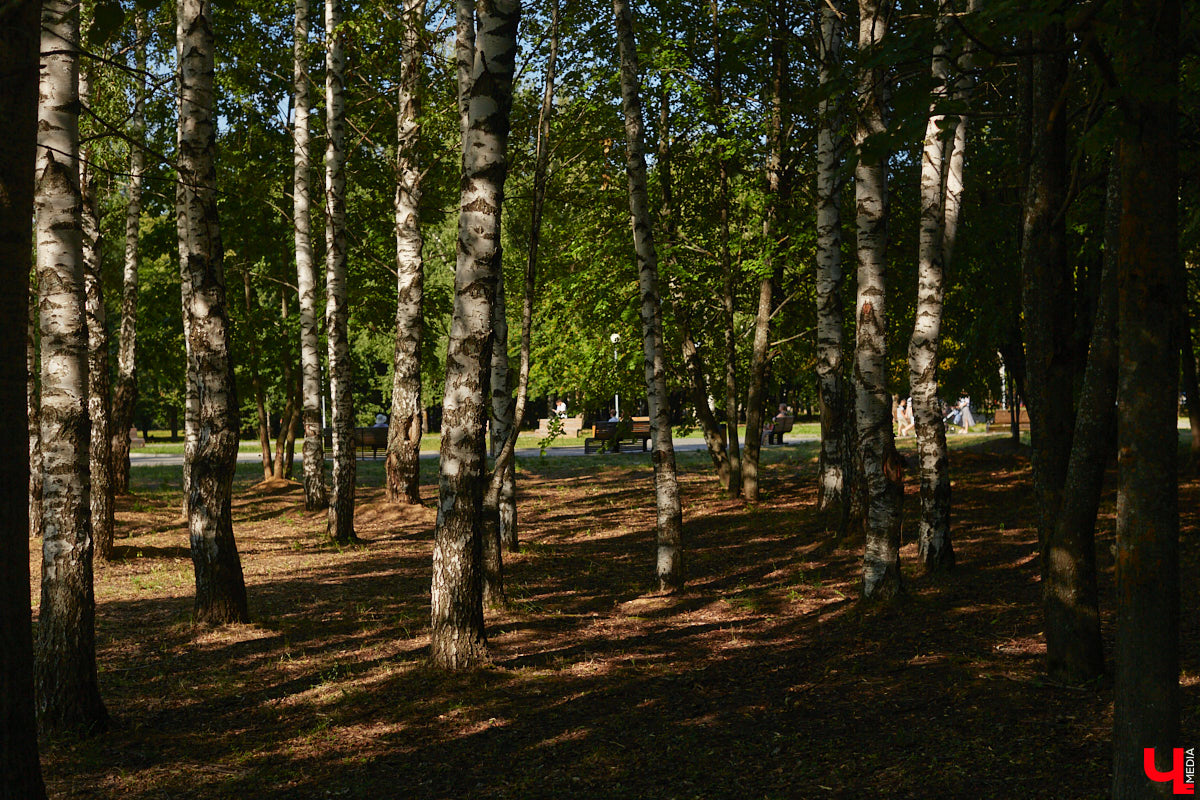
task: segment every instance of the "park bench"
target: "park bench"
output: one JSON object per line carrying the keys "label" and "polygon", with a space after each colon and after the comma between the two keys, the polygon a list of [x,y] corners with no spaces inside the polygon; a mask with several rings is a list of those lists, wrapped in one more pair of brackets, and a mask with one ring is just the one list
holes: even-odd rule
{"label": "park bench", "polygon": [[138,435],[137,428],[131,427],[129,432],[130,446],[132,448],[137,448],[144,447],[146,442],[144,437]]}
{"label": "park bench", "polygon": [[783,417],[775,417],[772,421],[771,426],[766,432],[766,443],[769,445],[774,443],[783,444],[783,434],[793,430],[794,417],[790,415]]}
{"label": "park bench", "polygon": [[[577,437],[581,434],[584,424],[584,419],[582,415],[562,418],[562,424],[563,428],[562,435],[566,437]],[[549,436],[549,432],[550,418],[544,418],[539,420],[538,431],[537,430],[538,437],[543,439]]]}
{"label": "park bench", "polygon": [[[993,429],[1007,431],[1011,429],[1012,417],[1012,413],[1011,409],[1001,408],[996,410],[991,420],[987,424],[987,432],[993,432]],[[1027,409],[1022,407],[1019,412],[1018,426],[1020,431],[1030,431],[1030,421]]]}
{"label": "park bench", "polygon": [[[354,432],[354,445],[357,458],[366,460],[368,451],[370,451],[372,459],[377,459],[382,454],[386,455],[388,434],[388,427],[355,427]],[[332,449],[332,428],[324,428],[323,433],[325,448]]]}
{"label": "park bench", "polygon": [[585,455],[600,451],[602,443],[611,442],[610,451],[619,453],[622,443],[631,444],[640,443],[643,452],[647,450],[647,442],[651,439],[649,417],[635,417],[621,422],[596,422],[592,429],[592,436],[585,438]]}

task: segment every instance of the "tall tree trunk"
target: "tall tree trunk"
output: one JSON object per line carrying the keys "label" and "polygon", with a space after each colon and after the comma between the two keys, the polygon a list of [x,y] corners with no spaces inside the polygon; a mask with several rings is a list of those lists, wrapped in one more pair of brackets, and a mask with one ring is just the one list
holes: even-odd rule
{"label": "tall tree trunk", "polygon": [[[102,244],[99,218],[89,165],[91,153],[85,151],[80,161],[79,180],[81,195],[81,213],[86,323],[88,342],[88,411],[90,422],[89,466],[91,474],[90,508],[95,552],[103,559],[112,559],[114,543],[114,498],[110,422],[109,340],[103,291],[102,260]],[[88,74],[85,69],[79,73],[79,91],[81,106],[88,107],[90,103]]]}
{"label": "tall tree trunk", "polygon": [[760,280],[747,398],[747,418],[742,494],[747,501],[756,502],[759,496],[758,472],[764,413],[764,399],[775,272],[782,273],[782,264],[777,251],[777,244],[780,210],[784,206],[784,110],[783,106],[784,80],[787,73],[785,39],[788,29],[788,5],[786,0],[778,0],[773,19],[770,92],[771,96],[771,114],[767,139],[769,148],[766,171],[768,196],[763,224],[764,254],[764,273]]}
{"label": "tall tree trunk", "polygon": [[421,308],[423,293],[423,264],[419,206],[422,190],[418,147],[420,136],[419,114],[422,46],[421,34],[425,23],[425,0],[407,0],[405,7],[404,43],[398,94],[397,147],[397,180],[395,198],[397,277],[396,335],[393,364],[392,399],[386,467],[387,496],[391,503],[419,504],[419,453],[422,434],[421,413],[422,404],[420,363],[424,322]]}
{"label": "tall tree trunk", "polygon": [[[515,446],[525,415],[530,370],[533,305],[536,283],[538,252],[544,202],[548,183],[550,119],[552,113],[559,34],[559,17],[558,0],[550,0],[551,36],[549,56],[546,63],[543,96],[539,117],[535,159],[534,190],[531,207],[530,230],[530,241],[524,277],[520,361],[512,421],[507,438],[496,459],[485,505],[494,492],[498,503],[506,502],[502,496],[506,476],[513,472]],[[518,529],[515,501],[515,483],[514,479],[510,519],[500,519],[500,536],[504,547],[510,552],[518,552]]]}
{"label": "tall tree trunk", "polygon": [[[859,149],[855,178],[857,213],[857,335],[855,357],[856,393],[856,417],[859,439],[859,455],[866,482],[866,540],[863,576],[863,597],[884,599],[900,593],[899,546],[903,494],[902,471],[894,446],[890,397],[886,383],[887,374],[886,259],[888,206],[887,183],[887,158],[878,144],[867,139],[886,134],[887,78],[885,68],[877,65],[862,69],[859,80],[856,144]],[[892,8],[891,0],[859,0],[859,51],[868,62],[883,44]]]}
{"label": "tall tree trunk", "polygon": [[[1048,604],[1051,596],[1086,592],[1083,586],[1073,584],[1083,576],[1068,571],[1067,566],[1091,555],[1080,552],[1067,555],[1054,546],[1054,526],[1061,507],[1074,427],[1073,385],[1075,370],[1071,350],[1074,321],[1071,273],[1066,254],[1064,208],[1067,194],[1066,115],[1058,104],[1067,79],[1066,41],[1061,21],[1053,21],[1036,33],[1032,72],[1031,160],[1025,204],[1022,242],[1023,304],[1028,379],[1027,398],[1031,422],[1032,462],[1035,493],[1038,502],[1043,590]],[[1075,677],[1058,671],[1066,665],[1048,654],[1064,652],[1076,630],[1056,624],[1066,621],[1060,616],[1048,617],[1046,629],[1048,668],[1055,679],[1070,679]]]}
{"label": "tall tree trunk", "polygon": [[620,81],[627,146],[627,166],[632,231],[638,268],[643,334],[644,369],[650,418],[655,482],[657,546],[656,573],[659,591],[672,592],[681,590],[685,582],[682,547],[683,524],[674,449],[671,434],[669,400],[666,389],[665,362],[657,258],[647,191],[646,165],[644,154],[644,125],[639,89],[640,74],[628,0],[613,0],[620,65]]}
{"label": "tall tree trunk", "polygon": [[[462,669],[486,659],[487,649],[482,610],[482,508],[485,479],[486,386],[490,369],[493,298],[500,273],[499,250],[503,186],[507,171],[507,144],[520,5],[516,0],[497,0],[480,6],[474,65],[471,72],[459,221],[454,308],[446,361],[446,380],[443,407],[439,501],[433,558],[431,651],[433,664],[445,669]],[[466,25],[460,16],[458,28],[474,27],[474,14]]]}
{"label": "tall tree trunk", "polygon": [[189,534],[196,581],[195,619],[203,623],[221,624],[248,621],[246,591],[231,519],[232,484],[238,449],[239,414],[230,349],[223,251],[217,208],[216,177],[216,127],[214,93],[214,38],[211,6],[200,0],[180,0],[178,18],[180,37],[179,193],[183,241],[180,256],[189,289],[185,313],[190,377],[194,375],[196,403],[196,442],[184,456],[190,467]]}
{"label": "tall tree trunk", "polygon": [[[941,321],[943,317],[946,219],[950,206],[946,182],[953,141],[948,141],[943,129],[946,123],[944,104],[949,95],[949,63],[946,38],[950,9],[948,0],[941,0],[938,7],[937,34],[931,65],[933,88],[923,147],[920,180],[920,212],[917,301],[913,332],[908,347],[912,407],[917,441],[921,509],[917,535],[919,556],[926,570],[932,573],[953,568],[954,556],[950,531],[950,478],[945,426],[938,396],[938,363]],[[958,123],[965,126],[965,115]]]}
{"label": "tall tree trunk", "polygon": [[1139,89],[1123,94],[1124,137],[1120,144],[1122,217],[1118,261],[1119,314],[1118,457],[1116,591],[1116,671],[1113,720],[1114,771],[1112,796],[1120,800],[1170,793],[1166,784],[1151,785],[1142,767],[1142,748],[1153,747],[1158,769],[1170,769],[1173,748],[1185,745],[1180,741],[1178,511],[1177,419],[1178,377],[1178,188],[1178,121],[1180,3],[1176,0],[1124,0],[1115,52],[1120,54],[1118,78],[1121,86]]}
{"label": "tall tree trunk", "polygon": [[311,240],[310,177],[311,173],[309,117],[310,103],[308,68],[309,48],[309,0],[296,0],[294,26],[293,102],[294,112],[293,143],[294,154],[293,201],[294,235],[300,322],[300,342],[304,438],[303,455],[305,506],[309,512],[326,509],[328,501],[324,470],[324,451],[321,412],[322,393],[317,310],[316,306],[317,282]]}
{"label": "tall tree trunk", "polygon": [[32,241],[29,210],[33,205],[38,82],[40,2],[25,0],[0,7],[0,72],[9,78],[0,83],[0,112],[7,140],[0,152],[0,404],[11,411],[0,424],[0,579],[0,796],[23,800],[45,800],[45,791],[39,762],[34,699],[34,667],[30,601],[29,549],[29,512],[34,504],[26,491],[30,481],[29,441],[26,417],[18,412],[29,385],[20,350],[28,331]]}
{"label": "tall tree trunk", "polygon": [[725,118],[719,9],[717,0],[710,0],[712,23],[714,134],[717,142],[718,180],[717,194],[718,214],[719,263],[723,280],[721,301],[723,314],[724,371],[726,439],[730,468],[729,493],[736,498],[741,494],[743,480],[738,427],[739,422],[736,365],[735,301],[736,281],[731,262],[729,240],[729,198],[728,164],[724,154]]}
{"label": "tall tree trunk", "polygon": [[843,151],[841,100],[829,88],[840,76],[844,0],[831,0],[820,8],[820,82],[823,94],[818,104],[816,301],[817,305],[817,380],[821,411],[821,437],[818,485],[818,510],[826,514],[836,511],[844,534],[849,515],[855,456],[845,448],[850,424],[850,388],[843,374],[844,328],[841,291],[843,282],[841,253],[842,239],[841,214],[842,180],[840,176]]}
{"label": "tall tree trunk", "polygon": [[248,267],[242,270],[244,294],[244,303],[248,335],[246,337],[250,359],[251,382],[255,400],[263,480],[269,480],[273,475],[273,461],[270,437],[270,425],[266,407],[265,394],[260,369],[257,339],[257,326],[254,320],[257,303],[252,301],[253,290]]}
{"label": "tall tree trunk", "polygon": [[278,480],[291,479],[292,471],[292,460],[296,430],[300,422],[301,387],[290,347],[286,342],[289,312],[288,296],[286,292],[281,292],[280,315],[282,332],[285,338],[281,362],[282,380],[286,394],[285,406],[280,418],[280,427],[276,442],[272,477]]}
{"label": "tall tree trunk", "polygon": [[1094,534],[1105,470],[1115,446],[1116,429],[1117,351],[1118,347],[1116,278],[1120,215],[1119,165],[1114,157],[1109,176],[1105,202],[1104,251],[1100,290],[1074,428],[1062,503],[1046,548],[1052,566],[1042,587],[1047,630],[1061,631],[1062,635],[1047,639],[1047,663],[1049,673],[1074,684],[1101,676],[1104,668],[1098,601]]}
{"label": "tall tree trunk", "polygon": [[[669,299],[680,336],[683,359],[688,375],[693,404],[720,486],[725,491],[730,491],[731,469],[724,428],[717,420],[710,403],[705,367],[693,333],[689,306],[677,281],[668,280]],[[672,153],[670,133],[670,102],[669,93],[665,87],[661,91],[658,154],[658,170],[662,199],[659,216],[663,236],[668,248],[675,243],[677,232],[672,173]],[[671,256],[666,256],[667,264],[671,264]]]}
{"label": "tall tree trunk", "polygon": [[47,0],[42,11],[42,70],[39,84],[37,189],[35,203],[37,222],[37,270],[40,290],[41,364],[41,399],[43,551],[36,673],[38,722],[43,732],[91,734],[107,727],[107,713],[99,694],[94,646],[93,539],[90,512],[89,448],[90,428],[87,405],[88,347],[85,311],[81,192],[79,188],[78,75],[79,6],[64,0]]}
{"label": "tall tree trunk", "polygon": [[[43,488],[41,460],[39,368],[39,350],[38,331],[39,319],[37,286],[28,292],[26,348],[27,387],[26,392],[29,487],[28,519],[30,537],[41,537],[43,529],[41,508]],[[30,281],[26,275],[26,285]]]}
{"label": "tall tree trunk", "polygon": [[[182,254],[187,252],[189,239],[186,183],[180,163],[175,195],[177,250],[180,255],[180,271],[182,326],[185,349],[184,450],[181,511],[183,520],[191,520],[192,484],[192,468],[196,459],[199,440],[199,424],[200,402],[198,391],[199,382],[192,350],[192,320],[188,311],[192,303],[191,273]],[[179,121],[176,132],[177,153],[182,154],[183,142],[183,72],[185,33],[183,14],[177,12],[175,45],[177,65],[176,82],[176,108]],[[175,418],[172,412],[171,437],[175,437]]]}
{"label": "tall tree trunk", "polygon": [[138,14],[136,21],[137,38],[135,62],[136,67],[134,104],[129,124],[130,150],[125,229],[124,263],[117,373],[112,389],[112,421],[111,442],[112,483],[114,494],[128,494],[130,478],[130,430],[133,424],[137,394],[136,359],[136,336],[138,301],[138,283],[141,200],[145,153],[141,144],[145,138],[146,54],[147,42],[144,15]]}
{"label": "tall tree trunk", "polygon": [[344,78],[345,70],[343,18],[341,0],[325,0],[326,43],[326,146],[325,169],[326,212],[326,323],[333,431],[333,471],[327,530],[328,537],[339,544],[347,544],[357,540],[354,528],[356,461],[354,441],[354,410],[352,390],[352,367],[349,343],[345,235],[345,119]]}
{"label": "tall tree trunk", "polygon": [[[502,607],[508,604],[504,589],[502,547],[505,516],[515,516],[515,471],[513,461],[509,459],[504,462],[495,464],[484,495],[482,511],[483,603],[491,607]],[[498,254],[497,282],[492,310],[492,325],[493,329],[490,376],[488,385],[491,401],[491,448],[493,456],[498,454],[510,437],[513,413],[508,352],[508,331],[504,279]]]}

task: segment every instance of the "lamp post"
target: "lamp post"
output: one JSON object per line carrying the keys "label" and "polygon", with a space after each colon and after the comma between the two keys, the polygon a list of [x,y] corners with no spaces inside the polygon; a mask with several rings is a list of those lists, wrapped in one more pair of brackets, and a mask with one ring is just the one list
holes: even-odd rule
{"label": "lamp post", "polygon": [[[613,346],[614,366],[614,373],[616,376],[618,361],[618,355],[617,346],[621,339],[620,334],[613,332],[609,338]],[[619,392],[615,392],[614,397],[614,406],[615,416],[620,420]]]}

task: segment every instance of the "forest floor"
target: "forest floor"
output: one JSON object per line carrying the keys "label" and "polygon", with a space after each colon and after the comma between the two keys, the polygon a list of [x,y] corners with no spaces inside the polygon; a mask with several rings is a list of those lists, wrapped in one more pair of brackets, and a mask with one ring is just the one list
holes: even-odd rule
{"label": "forest floor", "polygon": [[[402,509],[385,503],[380,464],[361,464],[356,528],[365,543],[339,551],[324,539],[324,515],[306,513],[298,484],[253,485],[253,464],[240,467],[233,512],[254,622],[221,628],[193,626],[191,566],[175,470],[135,470],[135,494],[119,500],[117,558],[96,566],[98,664],[113,729],[89,740],[42,742],[49,791],[57,798],[638,798],[1097,798],[1109,795],[1112,679],[1079,688],[1044,680],[1036,543],[1028,458],[1001,439],[953,442],[955,569],[946,579],[922,576],[916,565],[916,486],[909,479],[902,555],[907,594],[897,602],[872,606],[858,601],[862,541],[831,542],[814,512],[815,450],[807,444],[766,449],[761,504],[723,499],[703,453],[682,454],[681,465],[688,585],[675,597],[653,594],[654,526],[652,472],[643,454],[525,460],[519,478],[522,549],[506,562],[509,610],[487,614],[492,664],[464,674],[443,674],[427,666],[430,570],[436,487],[429,464],[422,508]],[[1200,561],[1200,480],[1190,476],[1181,486],[1184,742],[1200,745],[1200,636],[1195,579]],[[1103,507],[1097,546],[1108,651],[1112,643],[1113,497],[1110,489]],[[33,554],[34,603],[40,556]]]}

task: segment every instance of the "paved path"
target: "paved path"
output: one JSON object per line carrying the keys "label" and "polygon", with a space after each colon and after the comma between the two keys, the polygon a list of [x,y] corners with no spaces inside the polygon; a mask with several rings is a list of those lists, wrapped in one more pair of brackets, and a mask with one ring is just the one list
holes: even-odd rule
{"label": "paved path", "polygon": [[[183,454],[152,453],[135,449],[130,452],[131,465],[135,467],[140,466],[183,466]],[[674,439],[674,444],[677,452],[705,450],[706,446],[703,437],[693,436]],[[576,446],[561,446],[547,449],[546,457],[585,456],[583,444]],[[261,451],[244,449],[239,452],[238,459],[239,463],[261,462]],[[517,456],[524,459],[537,458],[540,453],[539,448],[523,448],[516,451]],[[795,435],[788,438],[786,444],[819,441],[816,436]],[[422,452],[421,459],[438,459],[438,453],[431,452]],[[636,449],[611,455],[624,456],[642,452]],[[298,447],[295,456],[296,462],[302,462],[302,454]]]}

